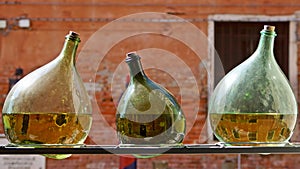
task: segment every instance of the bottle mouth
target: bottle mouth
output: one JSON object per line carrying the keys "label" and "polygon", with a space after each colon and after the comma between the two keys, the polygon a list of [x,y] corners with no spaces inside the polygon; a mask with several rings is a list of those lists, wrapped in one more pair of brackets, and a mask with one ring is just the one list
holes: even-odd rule
{"label": "bottle mouth", "polygon": [[264,29],[262,30],[269,31],[275,31],[275,26],[268,25],[264,25]]}
{"label": "bottle mouth", "polygon": [[135,52],[131,52],[126,55],[126,60],[125,60],[127,63],[132,61],[139,60],[140,60],[140,56]]}
{"label": "bottle mouth", "polygon": [[81,41],[79,37],[80,34],[76,32],[72,31],[69,31],[69,35],[68,33],[65,38],[68,39],[80,42]]}
{"label": "bottle mouth", "polygon": [[277,35],[275,31],[275,26],[268,25],[264,25],[264,27],[262,31],[259,33],[271,36],[276,36]]}

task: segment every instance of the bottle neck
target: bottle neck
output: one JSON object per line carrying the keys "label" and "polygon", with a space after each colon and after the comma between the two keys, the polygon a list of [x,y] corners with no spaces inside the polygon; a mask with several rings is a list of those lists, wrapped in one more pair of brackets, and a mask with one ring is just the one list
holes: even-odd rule
{"label": "bottle neck", "polygon": [[130,53],[127,55],[126,62],[128,64],[130,71],[130,81],[133,81],[133,79],[138,79],[146,77],[146,76],[143,69],[142,65],[140,61],[140,57],[136,54],[134,53]]}
{"label": "bottle neck", "polygon": [[274,42],[276,34],[274,30],[265,30],[265,29],[261,31],[261,34],[257,50],[257,52],[263,53],[262,57],[263,56],[274,56],[273,53],[274,46]]}
{"label": "bottle neck", "polygon": [[78,34],[73,32],[69,32],[71,33],[66,36],[66,37],[64,45],[60,54],[61,59],[66,60],[64,61],[69,62],[72,64],[70,65],[75,65],[75,58],[77,49],[80,42],[80,39]]}

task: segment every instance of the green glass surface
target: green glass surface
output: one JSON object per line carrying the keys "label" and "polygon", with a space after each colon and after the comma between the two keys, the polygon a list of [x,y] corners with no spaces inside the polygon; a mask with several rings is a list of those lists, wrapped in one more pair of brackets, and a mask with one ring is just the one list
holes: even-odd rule
{"label": "green glass surface", "polygon": [[[224,142],[228,142],[253,143],[251,142],[262,143],[268,142],[283,143],[288,142],[292,135],[296,122],[298,112],[296,100],[288,80],[276,62],[273,52],[274,41],[276,35],[274,26],[266,25],[262,31],[259,43],[257,49],[249,58],[229,72],[219,83],[216,87],[210,99],[209,108],[209,120],[214,133],[219,140]],[[283,128],[281,126],[284,122],[287,127],[284,127],[285,133],[283,137],[279,138],[279,134],[271,139],[267,139],[268,135],[264,132],[271,132],[271,129],[278,127],[276,131]],[[255,130],[256,133],[252,133],[253,137],[250,137],[249,131],[245,129],[251,125],[255,125],[258,128],[265,128],[265,130]],[[248,133],[245,137],[233,131],[239,131],[243,124],[245,128],[243,132]],[[260,123],[243,122],[241,119],[252,120],[250,119],[261,121]],[[237,139],[234,135],[239,135],[244,138]],[[269,122],[263,123],[267,118]],[[225,131],[230,131],[230,134],[226,133]],[[228,122],[236,120],[238,122]],[[282,117],[283,119],[278,119],[278,117]],[[231,111],[231,115],[227,113]],[[269,134],[269,138],[273,134]],[[290,120],[283,120],[286,118]],[[258,140],[258,135],[260,136]]]}
{"label": "green glass surface", "polygon": [[138,146],[142,145],[146,146],[150,146],[165,145],[163,146],[181,144],[185,135],[185,118],[180,106],[172,94],[160,85],[149,79],[143,71],[139,56],[135,53],[128,53],[126,60],[130,70],[130,82],[126,90],[122,96],[118,105],[116,117],[117,134],[121,145],[131,145]]}
{"label": "green glass surface", "polygon": [[[75,60],[76,52],[80,39],[78,34],[74,32],[70,32],[66,37],[64,45],[62,50],[58,57],[45,65],[35,70],[20,80],[9,92],[4,104],[2,112],[2,117],[6,136],[11,144],[18,146],[28,146],[39,147],[55,145],[74,145],[83,144],[89,132],[92,121],[92,108],[89,98],[82,81],[75,67]],[[69,157],[69,154],[52,154],[45,156],[57,159],[63,159]]]}

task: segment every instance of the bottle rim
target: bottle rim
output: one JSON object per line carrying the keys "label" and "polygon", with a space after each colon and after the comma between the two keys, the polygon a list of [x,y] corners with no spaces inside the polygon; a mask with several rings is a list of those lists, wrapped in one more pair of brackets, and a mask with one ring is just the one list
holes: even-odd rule
{"label": "bottle rim", "polygon": [[277,36],[276,32],[275,31],[275,26],[269,25],[264,25],[264,27],[262,31],[259,33],[269,36]]}
{"label": "bottle rim", "polygon": [[65,39],[69,39],[73,41],[77,41],[80,42],[81,41],[79,37],[80,34],[74,31],[69,31],[69,35],[68,33],[65,37]]}
{"label": "bottle rim", "polygon": [[135,60],[140,60],[140,56],[134,51],[135,52],[130,52],[126,54],[126,59],[125,60],[127,63]]}

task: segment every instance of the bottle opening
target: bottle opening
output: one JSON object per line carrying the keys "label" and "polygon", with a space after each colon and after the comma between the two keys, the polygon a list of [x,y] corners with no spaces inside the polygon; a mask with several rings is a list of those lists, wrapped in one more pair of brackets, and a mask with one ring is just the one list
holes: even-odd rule
{"label": "bottle opening", "polygon": [[79,36],[80,34],[76,32],[72,31],[69,31],[69,35],[74,36]]}
{"label": "bottle opening", "polygon": [[131,52],[127,54],[126,58],[126,62],[129,62],[135,60],[139,60],[140,58],[140,56],[135,52]]}
{"label": "bottle opening", "polygon": [[264,30],[267,31],[275,31],[275,26],[268,25],[264,25]]}
{"label": "bottle opening", "polygon": [[75,40],[80,42],[79,34],[80,36],[80,34],[76,32],[72,31],[71,32],[70,30],[68,35],[66,35],[66,39]]}
{"label": "bottle opening", "polygon": [[262,31],[261,30],[261,34],[263,34],[269,36],[276,36],[277,34],[275,32],[275,26],[268,25],[264,25],[264,27]]}

